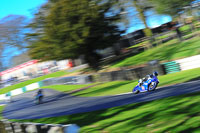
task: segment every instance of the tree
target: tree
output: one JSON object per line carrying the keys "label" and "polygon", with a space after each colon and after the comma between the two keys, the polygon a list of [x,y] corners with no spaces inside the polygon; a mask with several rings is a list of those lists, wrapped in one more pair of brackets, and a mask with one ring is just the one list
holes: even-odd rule
{"label": "tree", "polygon": [[[0,20],[0,58],[1,62],[4,62],[5,57],[7,58],[12,56],[13,50],[24,50],[26,44],[24,40],[24,33],[26,32],[24,29],[24,27],[26,23],[26,17],[21,15],[8,15]],[[3,68],[3,64],[5,65],[5,63],[2,63],[0,65],[0,69]]]}
{"label": "tree", "polygon": [[34,17],[32,21],[26,27],[29,31],[30,32],[26,34],[26,39],[29,44],[27,48],[30,50],[28,51],[30,56],[35,59],[40,59],[44,61],[54,59],[54,58],[51,53],[53,53],[54,49],[54,47],[52,47],[49,45],[44,45],[49,42],[48,39],[44,39],[46,38],[46,34],[45,29],[47,22],[46,23],[46,18],[50,11],[51,6],[57,1],[55,0],[49,0],[48,2],[42,5],[39,9],[34,15]]}
{"label": "tree", "polygon": [[152,32],[150,28],[148,27],[147,22],[147,18],[145,14],[145,12],[146,12],[151,9],[152,9],[152,5],[147,2],[149,1],[145,0],[133,0],[133,3],[135,7],[139,14],[139,16],[143,23],[145,27],[145,32],[146,36],[152,37],[150,36],[152,36]]}
{"label": "tree", "polygon": [[[118,5],[119,8],[121,8],[123,14],[124,10],[125,12],[131,7],[132,7],[136,10],[132,10],[133,12],[137,12],[133,14],[135,15],[129,20],[131,21],[136,20],[138,24],[137,16],[138,18],[139,16],[140,21],[143,23],[145,28],[144,29],[145,36],[150,38],[148,47],[150,48],[151,46],[152,41],[153,37],[153,34],[150,28],[148,27],[147,22],[147,18],[148,16],[146,15],[147,11],[151,10],[152,8],[153,10],[153,7],[151,3],[150,4],[148,0],[118,0],[118,3],[115,4]],[[124,21],[123,19],[122,21]]]}
{"label": "tree", "polygon": [[184,8],[182,8],[189,5],[195,0],[148,0],[154,5],[154,9],[158,12],[156,13],[163,14],[167,14],[173,17],[174,18],[178,16],[183,10],[184,12]]}
{"label": "tree", "polygon": [[21,15],[9,15],[0,20],[0,41],[1,45],[8,45],[14,47],[21,48],[25,48],[24,37],[25,32],[24,27],[26,23],[26,17]]}
{"label": "tree", "polygon": [[[158,12],[156,13],[162,14],[166,14],[170,15],[173,19],[175,19],[179,17],[180,13],[184,11],[184,7],[189,5],[195,0],[148,0],[154,5],[154,9]],[[176,27],[175,30],[180,41],[182,41],[182,35],[179,29],[179,27]]]}
{"label": "tree", "polygon": [[56,60],[60,60],[68,58],[74,59],[80,56],[80,55],[84,55],[86,60],[91,67],[97,69],[99,65],[98,63],[100,58],[96,51],[98,49],[103,49],[107,47],[111,46],[119,40],[121,32],[116,25],[112,24],[120,17],[116,14],[110,13],[113,2],[113,0],[106,1],[102,0],[59,0],[55,2],[49,10],[48,14],[45,18],[44,33],[40,38],[29,46],[30,52],[31,57],[34,58],[44,60],[50,60],[54,59]]}
{"label": "tree", "polygon": [[11,63],[12,67],[18,66],[16,65],[24,64],[22,63],[27,62],[31,60],[30,57],[29,57],[27,52],[23,52],[23,53],[16,56],[12,57],[11,61],[12,65]]}
{"label": "tree", "polygon": [[51,2],[55,0],[48,0],[50,1],[42,5],[39,9],[34,15],[34,17],[31,21],[26,27],[27,28],[29,32],[26,35],[26,40],[30,43],[34,43],[36,40],[36,42],[42,37],[45,35],[45,30],[44,32],[46,21],[46,16],[48,15],[50,8],[53,3],[54,2]]}
{"label": "tree", "polygon": [[4,49],[2,45],[0,45],[0,71],[4,70],[3,69],[3,63],[2,65],[3,60],[2,62],[3,56],[3,51]]}

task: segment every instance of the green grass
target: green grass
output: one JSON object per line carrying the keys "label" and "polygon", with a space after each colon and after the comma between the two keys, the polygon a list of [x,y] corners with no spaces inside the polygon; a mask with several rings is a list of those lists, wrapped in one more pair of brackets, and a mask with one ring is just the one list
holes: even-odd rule
{"label": "green grass", "polygon": [[137,81],[112,81],[114,82],[109,82],[99,85],[95,86],[79,92],[73,94],[73,95],[86,96],[86,97],[89,96],[98,96],[111,95],[118,94],[122,93],[129,92],[132,90],[133,86],[137,84]]}
{"label": "green grass", "polygon": [[156,39],[160,40],[158,39],[164,39],[170,36],[172,36],[170,35],[176,31],[172,31],[168,32],[168,33],[161,36],[156,37],[155,39],[158,40]]}
{"label": "green grass", "polygon": [[185,25],[181,27],[180,26],[180,31],[186,31],[191,30],[191,29],[190,25]]}
{"label": "green grass", "polygon": [[23,82],[10,86],[6,87],[1,89],[0,94],[3,94],[15,89],[24,87],[24,86],[37,82],[41,81],[48,78],[59,77],[64,75],[69,74],[69,72],[62,70],[63,71],[58,71],[53,73],[42,76],[29,80]]}
{"label": "green grass", "polygon": [[[131,92],[133,87],[137,85],[137,81],[112,81],[114,82],[109,82],[99,85],[95,86],[79,92],[73,94],[73,95],[86,96],[101,96],[118,94],[123,93]],[[200,78],[200,68],[196,68],[198,69],[193,69],[179,72],[166,75],[160,76],[158,76],[160,83],[158,86],[159,87],[163,86],[176,84],[178,83],[182,83],[184,82],[193,80],[197,78]]]}
{"label": "green grass", "polygon": [[89,86],[97,84],[98,83],[93,83],[89,84],[77,85],[56,85],[44,86],[40,88],[49,88],[62,92],[69,92],[74,90],[79,89],[86,87],[90,87]]}
{"label": "green grass", "polygon": [[168,61],[186,57],[195,55],[200,54],[200,42],[199,37],[197,37],[183,42],[177,42],[177,40],[172,40],[166,43],[160,45],[151,49],[145,51],[139,54],[125,59],[117,62],[116,63],[111,65],[110,67],[120,67],[136,65],[148,63],[146,62],[153,60]]}
{"label": "green grass", "polygon": [[165,132],[199,132],[200,122],[200,108],[199,104],[200,98],[200,92],[196,93],[179,96],[170,97],[149,102],[146,102],[126,105],[97,111],[85,113],[69,115],[57,117],[46,118],[31,120],[23,120],[19,122],[23,122],[28,121],[28,122],[51,123],[56,123],[65,124],[74,123],[81,127],[81,132],[84,133],[88,132],[97,133],[107,132],[118,133],[132,133],[139,132],[137,133],[154,132],[160,132],[158,133]]}
{"label": "green grass", "polygon": [[146,47],[144,46],[148,44],[148,41],[144,41],[142,42],[137,44],[129,47],[130,48],[142,47]]}
{"label": "green grass", "polygon": [[164,39],[170,36],[167,34],[165,35],[163,35],[156,38],[157,39]]}
{"label": "green grass", "polygon": [[4,108],[6,107],[4,106],[0,106],[0,120],[3,119],[2,113]]}

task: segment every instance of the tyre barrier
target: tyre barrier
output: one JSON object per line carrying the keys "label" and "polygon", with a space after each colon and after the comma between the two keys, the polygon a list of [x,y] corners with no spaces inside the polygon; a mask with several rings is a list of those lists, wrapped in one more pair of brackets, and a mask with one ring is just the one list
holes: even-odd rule
{"label": "tyre barrier", "polygon": [[11,122],[7,120],[1,120],[0,123],[0,133],[78,133],[80,128],[75,124],[62,125],[60,124],[50,124],[34,123],[25,123]]}

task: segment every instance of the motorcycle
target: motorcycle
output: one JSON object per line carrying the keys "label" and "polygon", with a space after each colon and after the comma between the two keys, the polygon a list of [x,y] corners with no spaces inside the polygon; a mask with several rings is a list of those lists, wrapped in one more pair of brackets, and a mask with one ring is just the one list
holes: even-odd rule
{"label": "motorcycle", "polygon": [[138,94],[140,92],[154,91],[159,83],[159,81],[157,77],[155,76],[151,76],[153,77],[150,77],[145,81],[141,84],[143,85],[135,85],[137,86],[133,88],[133,92],[134,94]]}
{"label": "motorcycle", "polygon": [[41,92],[39,95],[38,93],[35,97],[35,104],[41,104],[42,103],[43,95]]}

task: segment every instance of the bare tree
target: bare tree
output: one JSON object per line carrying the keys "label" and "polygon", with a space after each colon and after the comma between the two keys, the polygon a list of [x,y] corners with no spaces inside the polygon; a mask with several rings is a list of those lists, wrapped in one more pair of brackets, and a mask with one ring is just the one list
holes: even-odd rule
{"label": "bare tree", "polygon": [[[25,33],[27,32],[24,27],[26,23],[26,18],[25,16],[17,15],[10,15],[5,17],[1,19],[0,20],[0,59],[2,63],[5,57],[9,57],[12,56],[13,52],[13,50],[22,51],[25,49],[26,45],[25,41],[24,40]],[[0,70],[3,67],[1,62],[0,66]]]}
{"label": "bare tree", "polygon": [[[147,0],[117,0],[117,5],[119,9],[120,7],[122,11],[121,14],[123,17],[122,16],[122,21],[125,25],[130,23],[128,23],[124,21],[125,19],[123,18],[128,18],[128,22],[129,21],[132,23],[134,23],[135,27],[138,23],[139,25],[143,24],[144,26],[144,30],[145,36],[150,38],[149,42],[147,46],[149,48],[151,47],[153,39],[153,34],[150,28],[147,24],[147,19],[149,16],[147,14],[148,11],[152,11],[153,7],[151,3]],[[127,17],[127,13],[128,15],[130,17]],[[130,16],[131,13],[131,18]]]}

